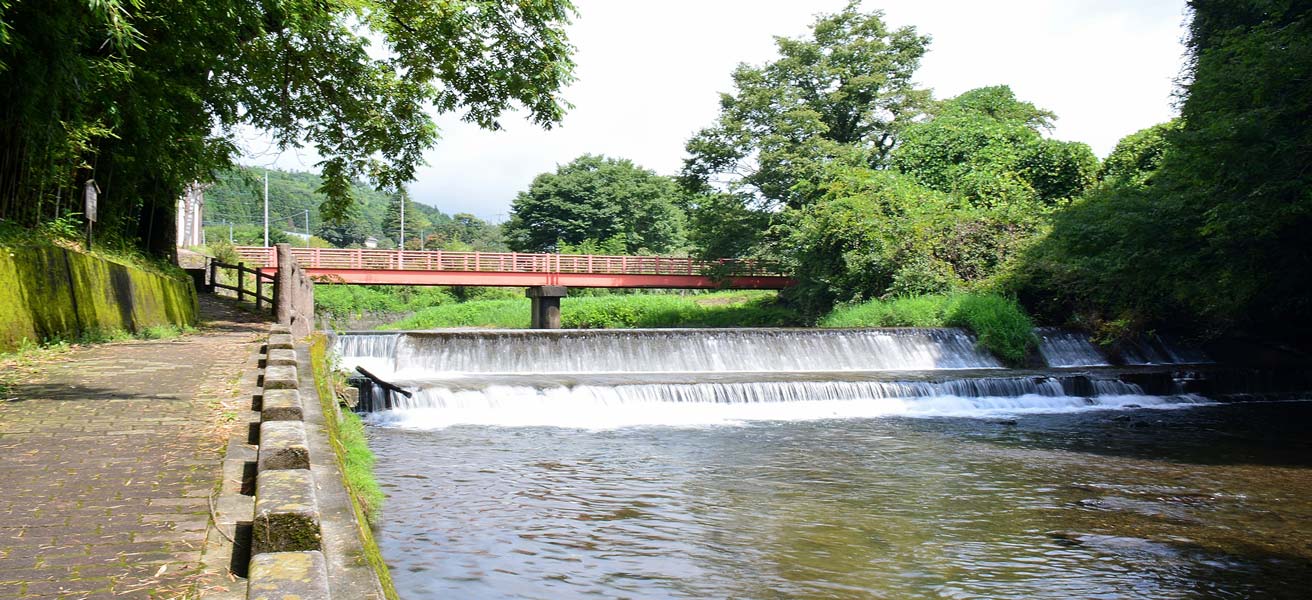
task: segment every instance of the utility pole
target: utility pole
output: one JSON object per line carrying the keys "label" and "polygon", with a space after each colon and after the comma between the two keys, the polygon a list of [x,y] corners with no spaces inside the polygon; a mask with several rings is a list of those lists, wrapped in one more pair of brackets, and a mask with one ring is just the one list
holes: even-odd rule
{"label": "utility pole", "polygon": [[421,233],[419,245],[419,250],[422,251],[424,250],[424,245],[426,238],[426,231],[421,228]]}
{"label": "utility pole", "polygon": [[234,243],[233,227],[233,223],[229,222],[229,241],[230,245]]}
{"label": "utility pole", "polygon": [[264,204],[263,208],[264,216],[264,247],[269,247],[269,223],[268,182],[268,174],[266,169],[264,176]]}
{"label": "utility pole", "polygon": [[400,205],[400,231],[399,235],[400,239],[400,245],[399,243],[400,250],[404,250],[405,234],[405,212],[406,198],[404,194],[402,194],[399,199]]}
{"label": "utility pole", "polygon": [[310,229],[309,212],[307,208],[304,211],[305,218],[306,240],[306,248],[310,247]]}

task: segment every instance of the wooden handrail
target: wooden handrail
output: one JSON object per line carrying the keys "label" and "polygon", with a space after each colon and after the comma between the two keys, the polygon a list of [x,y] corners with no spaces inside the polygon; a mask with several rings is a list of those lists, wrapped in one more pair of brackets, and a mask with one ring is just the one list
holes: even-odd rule
{"label": "wooden handrail", "polygon": [[[252,296],[257,309],[262,308],[265,302],[271,310],[275,305],[276,290],[275,286],[270,285],[271,295],[265,296],[263,290],[266,281],[272,285],[276,278],[271,274],[262,272],[259,267],[253,268],[247,267],[244,261],[240,261],[235,265],[214,260],[210,262],[210,278],[211,284],[214,288],[230,290],[236,292],[238,301],[244,301],[246,295]],[[217,276],[217,269],[225,269],[237,271],[237,286],[220,283]],[[245,288],[245,274],[255,275],[255,290],[249,290]]]}

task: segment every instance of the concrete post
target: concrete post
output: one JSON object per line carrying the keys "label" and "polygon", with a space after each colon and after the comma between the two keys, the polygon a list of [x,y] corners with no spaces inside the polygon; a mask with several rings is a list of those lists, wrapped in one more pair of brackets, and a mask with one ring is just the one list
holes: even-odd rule
{"label": "concrete post", "polygon": [[561,328],[560,307],[560,299],[567,296],[567,288],[563,286],[535,286],[527,289],[526,294],[532,301],[531,311],[532,311],[531,325],[532,329],[557,329]]}
{"label": "concrete post", "polygon": [[275,306],[275,314],[276,324],[291,325],[294,296],[294,275],[292,266],[294,261],[290,251],[290,244],[281,243],[276,245],[276,263],[278,267],[275,276],[275,286],[277,290]]}
{"label": "concrete post", "polygon": [[314,308],[313,293],[313,283],[300,267],[291,252],[291,245],[285,243],[275,245],[278,268],[275,277],[274,305],[276,322],[290,327],[292,335],[297,338],[307,337],[313,329]]}

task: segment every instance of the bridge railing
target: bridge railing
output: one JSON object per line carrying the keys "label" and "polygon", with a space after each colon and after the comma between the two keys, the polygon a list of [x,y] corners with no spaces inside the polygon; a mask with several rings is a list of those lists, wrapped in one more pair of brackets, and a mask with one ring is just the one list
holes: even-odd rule
{"label": "bridge railing", "polygon": [[[774,265],[752,260],[736,259],[708,260],[682,257],[589,255],[478,252],[411,251],[364,249],[293,248],[291,252],[303,268],[318,269],[418,270],[435,271],[660,275],[705,275],[714,273],[729,276],[784,276]],[[273,248],[243,246],[235,249],[247,264],[262,267],[276,267],[276,254]]]}

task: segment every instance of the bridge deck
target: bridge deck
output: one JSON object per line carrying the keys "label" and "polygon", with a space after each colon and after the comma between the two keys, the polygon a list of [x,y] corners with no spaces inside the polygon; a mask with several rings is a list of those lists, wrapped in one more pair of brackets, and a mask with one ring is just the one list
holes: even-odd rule
{"label": "bridge deck", "polygon": [[[680,257],[580,255],[352,249],[291,248],[291,252],[303,269],[315,280],[323,283],[527,287],[549,285],[573,287],[655,288],[699,288],[781,289],[794,285],[794,280],[769,266],[753,260],[708,260]],[[277,261],[275,248],[247,247],[235,248],[245,264],[276,272]]]}

